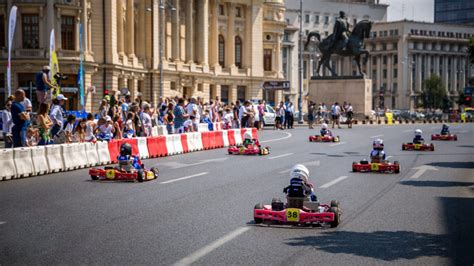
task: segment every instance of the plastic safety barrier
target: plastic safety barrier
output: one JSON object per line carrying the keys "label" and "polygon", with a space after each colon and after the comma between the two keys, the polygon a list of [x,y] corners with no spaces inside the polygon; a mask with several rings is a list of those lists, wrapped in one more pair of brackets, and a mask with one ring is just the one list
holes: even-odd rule
{"label": "plastic safety barrier", "polygon": [[13,150],[13,154],[15,165],[17,177],[26,177],[34,175],[34,168],[31,153],[31,149],[29,148],[14,148]]}
{"label": "plastic safety barrier", "polygon": [[183,153],[188,153],[189,151],[189,149],[187,139],[188,134],[182,134],[180,135],[181,139],[181,142]]}
{"label": "plastic safety barrier", "polygon": [[[188,149],[188,152],[192,152],[197,150],[197,148],[195,144],[195,134],[199,134],[201,133],[196,133],[192,132],[194,133],[187,133],[186,136],[187,145]],[[184,149],[184,145],[183,143],[183,147]]]}
{"label": "plastic safety barrier", "polygon": [[111,140],[108,144],[109,154],[109,158],[110,162],[115,163],[119,162],[118,161],[117,158],[119,154],[120,150],[120,146],[122,142],[118,140]]}
{"label": "plastic safety barrier", "polygon": [[69,144],[62,144],[62,156],[65,170],[71,170],[75,169],[82,168],[88,165],[86,151],[85,153],[85,148],[84,143],[73,143]]}
{"label": "plastic safety barrier", "polygon": [[227,131],[228,138],[228,142],[229,146],[234,146],[236,145],[235,136],[235,131],[233,130],[227,130],[226,133]]}
{"label": "plastic safety barrier", "polygon": [[3,149],[0,153],[0,167],[1,171],[0,172],[0,176],[2,180],[9,180],[16,177],[16,171],[14,159],[14,154],[13,149]]}
{"label": "plastic safety barrier", "polygon": [[244,142],[242,140],[241,129],[233,129],[234,133],[235,145],[240,145]]}
{"label": "plastic safety barrier", "polygon": [[223,147],[229,147],[229,140],[228,133],[229,131],[224,130],[220,132],[222,132],[222,137]]}
{"label": "plastic safety barrier", "polygon": [[208,124],[206,123],[199,123],[198,126],[198,132],[207,132],[209,131]]}
{"label": "plastic safety barrier", "polygon": [[120,146],[125,143],[127,143],[131,145],[132,147],[132,154],[135,155],[140,155],[137,143],[137,138],[128,139],[128,138],[126,139],[121,139],[118,148],[119,152],[120,150]]}
{"label": "plastic safety barrier", "polygon": [[159,136],[158,130],[158,126],[153,126],[151,135],[152,137]]}
{"label": "plastic safety barrier", "polygon": [[156,157],[160,157],[168,155],[168,152],[166,142],[166,137],[164,136],[157,136],[159,137],[155,137],[147,138],[147,142],[148,152],[149,156],[154,158]]}
{"label": "plastic safety barrier", "polygon": [[198,152],[199,151],[200,151],[204,149],[202,137],[202,134],[200,133],[196,133],[194,137],[195,146]]}
{"label": "plastic safety barrier", "polygon": [[205,150],[211,149],[211,143],[210,136],[210,132],[202,132],[201,135],[201,139],[204,151]]}
{"label": "plastic safety barrier", "polygon": [[137,139],[137,143],[138,149],[140,156],[141,159],[145,159],[149,158],[149,154],[147,144],[147,138],[145,137],[138,137]]}
{"label": "plastic safety barrier", "polygon": [[168,153],[168,155],[173,155],[177,153],[175,150],[175,147],[173,141],[173,135],[167,135],[165,136],[166,138],[166,146]]}
{"label": "plastic safety barrier", "polygon": [[171,135],[173,140],[174,149],[176,154],[181,154],[183,153],[183,149],[181,141],[181,134],[173,134],[175,135]]}
{"label": "plastic safety barrier", "polygon": [[96,146],[99,162],[100,165],[109,164],[111,161],[111,159],[109,151],[109,146],[107,142],[96,142]]}
{"label": "plastic safety barrier", "polygon": [[47,146],[46,147],[46,155],[50,173],[51,172],[59,172],[64,170],[64,164],[62,156],[62,146],[60,145],[49,145]]}
{"label": "plastic safety barrier", "polygon": [[37,146],[35,147],[31,147],[31,153],[34,170],[34,174],[36,175],[40,175],[49,173],[49,168],[47,159],[46,154],[46,150],[45,146]]}
{"label": "plastic safety barrier", "polygon": [[83,143],[83,147],[84,146],[87,159],[87,162],[88,166],[96,166],[100,164],[101,164],[100,161],[98,153],[97,145],[96,143],[92,143],[86,142],[88,143]]}

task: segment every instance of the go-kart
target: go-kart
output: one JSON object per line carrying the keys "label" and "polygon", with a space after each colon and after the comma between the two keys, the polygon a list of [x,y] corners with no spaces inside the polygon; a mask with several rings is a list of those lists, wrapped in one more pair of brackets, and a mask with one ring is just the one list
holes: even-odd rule
{"label": "go-kart", "polygon": [[415,151],[434,151],[434,144],[430,143],[431,144],[425,143],[403,143],[402,146],[402,150]]}
{"label": "go-kart", "polygon": [[457,141],[457,135],[453,134],[448,134],[444,135],[440,134],[432,134],[431,136],[431,140],[442,140],[449,141],[454,140],[452,141]]}
{"label": "go-kart", "polygon": [[321,204],[317,202],[311,202],[305,197],[287,197],[287,203],[285,204],[279,199],[273,199],[271,205],[256,204],[254,208],[254,220],[256,224],[269,223],[291,225],[328,225],[332,228],[337,227],[341,221],[341,211],[339,207],[339,202],[334,200],[329,204]]}
{"label": "go-kart", "polygon": [[119,167],[106,167],[102,168],[93,168],[89,170],[89,174],[92,180],[127,181],[136,181],[141,182],[153,180],[158,178],[159,172],[157,168],[153,167],[149,170],[143,168],[138,170],[126,170]]}
{"label": "go-kart", "polygon": [[270,148],[268,147],[262,147],[256,139],[254,143],[254,144],[235,146],[231,146],[227,149],[229,154],[238,155],[266,155],[270,154]]}
{"label": "go-kart", "polygon": [[335,136],[325,135],[324,136],[320,135],[311,135],[313,136],[309,136],[309,141],[312,142],[339,142],[340,140],[339,136]]}
{"label": "go-kart", "polygon": [[388,173],[393,173],[398,174],[400,171],[400,166],[398,161],[395,161],[392,163],[386,160],[382,160],[372,159],[371,163],[367,160],[361,160],[359,163],[355,162],[352,163],[352,171],[355,172],[367,172]]}

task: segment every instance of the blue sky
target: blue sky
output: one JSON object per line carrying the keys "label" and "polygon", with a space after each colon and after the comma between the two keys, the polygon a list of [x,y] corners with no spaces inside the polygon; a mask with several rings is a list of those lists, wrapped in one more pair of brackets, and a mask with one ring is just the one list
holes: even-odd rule
{"label": "blue sky", "polygon": [[381,3],[389,4],[388,13],[388,21],[400,20],[405,18],[410,20],[423,21],[433,22],[434,18],[434,0],[380,0]]}

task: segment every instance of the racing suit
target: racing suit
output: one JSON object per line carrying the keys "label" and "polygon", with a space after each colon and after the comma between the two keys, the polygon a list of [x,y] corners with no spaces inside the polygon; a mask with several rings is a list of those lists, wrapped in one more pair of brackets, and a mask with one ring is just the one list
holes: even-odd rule
{"label": "racing suit", "polygon": [[385,160],[386,156],[386,155],[384,151],[385,150],[381,150],[373,149],[370,154],[371,161],[374,162],[380,162],[381,160]]}
{"label": "racing suit", "polygon": [[312,185],[305,182],[299,178],[293,178],[290,180],[290,184],[289,186],[284,188],[283,192],[287,194],[289,198],[290,197],[305,197],[309,196],[311,201],[312,201],[316,202],[317,200],[316,194],[314,192],[313,187]]}
{"label": "racing suit", "polygon": [[332,136],[332,134],[330,130],[325,129],[321,129],[320,131],[320,135],[323,136],[327,136],[325,135]]}
{"label": "racing suit", "polygon": [[142,163],[139,157],[137,156],[130,156],[128,155],[124,156],[120,156],[120,154],[117,158],[120,166],[123,170],[128,171],[130,171],[132,167],[136,170],[138,170],[142,169]]}
{"label": "racing suit", "polygon": [[443,127],[441,131],[441,135],[449,135],[450,133],[449,128],[445,128]]}
{"label": "racing suit", "polygon": [[424,140],[422,136],[415,136],[414,140],[413,138],[413,143],[416,144],[421,144],[425,141]]}

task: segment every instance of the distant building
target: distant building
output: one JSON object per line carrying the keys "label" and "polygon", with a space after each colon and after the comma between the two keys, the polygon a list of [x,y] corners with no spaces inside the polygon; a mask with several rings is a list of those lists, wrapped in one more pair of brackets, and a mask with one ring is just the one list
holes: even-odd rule
{"label": "distant building", "polygon": [[474,25],[474,1],[470,0],[435,0],[434,17],[434,22],[461,24],[470,24]]}

